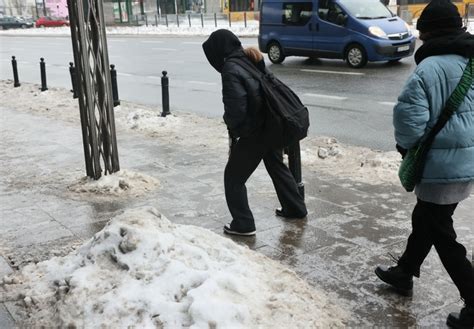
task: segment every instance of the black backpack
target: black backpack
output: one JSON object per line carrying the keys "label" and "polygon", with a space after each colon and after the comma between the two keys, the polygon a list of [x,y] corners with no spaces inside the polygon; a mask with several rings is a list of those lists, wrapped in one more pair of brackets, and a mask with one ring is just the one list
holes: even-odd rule
{"label": "black backpack", "polygon": [[307,136],[309,125],[309,114],[307,109],[302,103],[296,94],[286,85],[269,72],[263,73],[249,60],[242,58],[234,58],[227,59],[238,64],[250,73],[253,77],[259,81],[263,92],[265,111],[265,121],[263,129],[263,134],[266,144],[274,148],[282,148],[290,146]]}

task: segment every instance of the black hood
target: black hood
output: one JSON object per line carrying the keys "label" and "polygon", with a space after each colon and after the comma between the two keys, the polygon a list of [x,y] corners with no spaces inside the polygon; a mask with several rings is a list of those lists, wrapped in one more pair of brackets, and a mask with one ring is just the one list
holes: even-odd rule
{"label": "black hood", "polygon": [[415,62],[418,64],[424,59],[430,56],[440,55],[455,54],[469,58],[474,56],[474,36],[463,30],[458,31],[458,32],[446,34],[442,33],[443,31],[429,39],[425,41],[415,54]]}
{"label": "black hood", "polygon": [[212,33],[206,41],[202,45],[204,52],[209,62],[219,73],[221,72],[226,58],[234,51],[242,48],[240,40],[230,31],[225,29],[221,29]]}

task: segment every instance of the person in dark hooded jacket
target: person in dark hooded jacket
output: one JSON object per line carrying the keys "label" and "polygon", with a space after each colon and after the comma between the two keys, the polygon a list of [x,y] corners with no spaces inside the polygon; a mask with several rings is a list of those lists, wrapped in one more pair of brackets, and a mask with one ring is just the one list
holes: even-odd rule
{"label": "person in dark hooded jacket", "polygon": [[283,160],[282,150],[272,149],[263,143],[262,133],[265,116],[262,93],[259,82],[248,72],[238,64],[229,59],[234,58],[242,58],[250,62],[263,72],[266,70],[263,57],[259,51],[251,48],[243,49],[240,41],[232,32],[223,29],[213,32],[203,44],[203,50],[210,64],[221,74],[224,109],[224,119],[232,142],[228,162],[225,169],[224,180],[226,201],[232,217],[232,222],[224,227],[224,232],[228,234],[251,236],[256,233],[254,217],[249,207],[245,183],[262,160],[272,180],[282,208],[275,211],[277,215],[288,218],[305,218],[307,212],[303,197],[299,194],[297,184]]}
{"label": "person in dark hooded jacket", "polygon": [[[457,241],[452,216],[459,202],[470,196],[474,182],[474,86],[471,86],[459,107],[440,132],[436,136],[427,156],[421,181],[415,188],[417,202],[412,215],[412,232],[409,237],[404,253],[393,267],[379,266],[375,271],[380,279],[406,294],[411,294],[413,285],[413,276],[419,277],[421,265],[433,246],[434,246],[442,262],[465,302],[465,306],[460,313],[450,313],[446,323],[453,328],[474,328],[474,270],[466,255],[466,248]],[[415,60],[418,66],[409,79],[394,109],[394,119],[395,135],[398,150],[404,156],[408,150],[416,145],[437,122],[450,96],[460,81],[469,59],[474,56],[474,37],[462,27],[462,20],[455,5],[448,0],[432,0],[424,10],[417,23],[423,45],[416,51]]]}

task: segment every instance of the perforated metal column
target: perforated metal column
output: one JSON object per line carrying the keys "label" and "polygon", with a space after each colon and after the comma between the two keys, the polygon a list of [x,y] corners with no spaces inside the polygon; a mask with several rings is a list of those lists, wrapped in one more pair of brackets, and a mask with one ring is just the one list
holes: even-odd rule
{"label": "perforated metal column", "polygon": [[113,107],[113,99],[107,45],[105,25],[102,2],[101,0],[68,0],[68,6],[72,41],[75,65],[77,69],[77,78],[78,96],[82,129],[84,152],[87,176],[96,179],[100,178],[102,173],[107,174],[119,171],[119,164]]}

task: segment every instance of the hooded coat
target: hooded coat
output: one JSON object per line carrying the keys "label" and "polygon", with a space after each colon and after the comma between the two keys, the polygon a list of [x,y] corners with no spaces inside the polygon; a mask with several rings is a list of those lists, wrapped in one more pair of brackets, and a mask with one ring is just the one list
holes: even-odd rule
{"label": "hooded coat", "polygon": [[[260,83],[248,72],[238,64],[227,60],[236,57],[240,57],[249,60],[245,54],[238,38],[231,32],[227,30],[219,30],[212,33],[208,40],[203,43],[203,50],[210,64],[221,74],[222,82],[222,91],[224,107],[224,120],[231,136],[235,138],[240,137],[248,137],[261,131],[264,121],[263,98]],[[266,71],[263,60],[256,65],[262,72]]]}
{"label": "hooded coat", "polygon": [[[469,58],[474,56],[474,36],[464,32],[437,36],[427,41],[420,47],[415,56],[418,66],[407,82],[394,109],[394,117],[395,137],[398,144],[405,149],[409,149],[417,145],[420,141],[435,124],[443,110],[448,99],[456,87],[460,80]],[[421,183],[438,183],[442,184],[474,181],[474,84],[460,106],[436,137],[427,157]]]}

